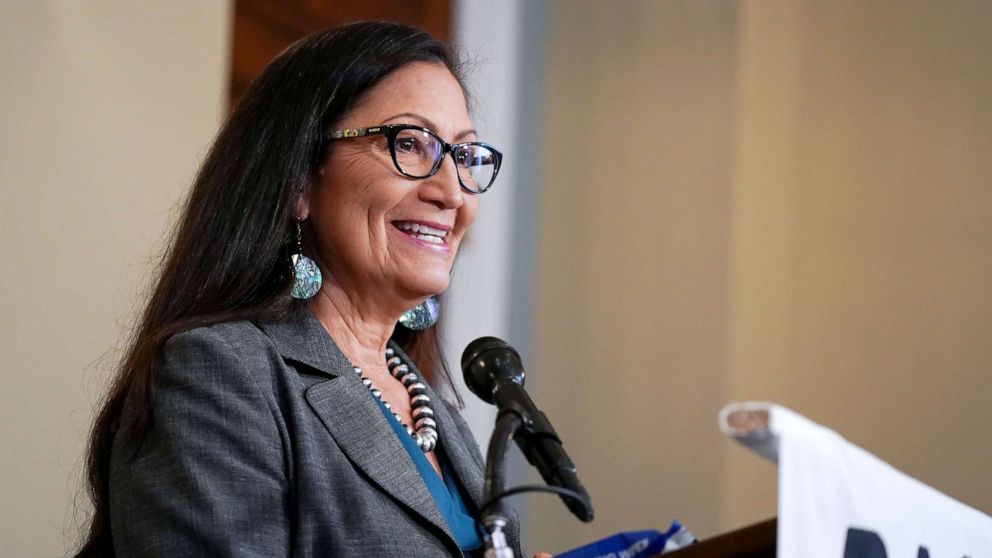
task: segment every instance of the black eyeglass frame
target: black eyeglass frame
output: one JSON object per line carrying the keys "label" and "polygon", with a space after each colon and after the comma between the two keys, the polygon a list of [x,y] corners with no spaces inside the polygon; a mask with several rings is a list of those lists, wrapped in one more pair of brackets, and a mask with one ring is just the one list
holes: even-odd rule
{"label": "black eyeglass frame", "polygon": [[[496,179],[502,163],[502,153],[492,145],[482,142],[467,142],[452,144],[446,142],[430,129],[410,124],[386,124],[378,126],[365,128],[357,128],[334,131],[327,134],[325,139],[329,141],[344,139],[351,139],[383,134],[386,137],[393,163],[398,172],[407,177],[415,179],[425,179],[437,173],[443,163],[445,155],[450,153],[457,169],[458,163],[455,152],[460,149],[471,146],[477,146],[486,148],[494,154],[493,173],[488,185],[480,189],[473,189],[466,186],[460,172],[456,172],[460,186],[467,192],[474,194],[480,194],[489,190]],[[414,130],[426,133],[435,138],[442,146],[441,152],[430,171],[426,175],[420,176],[404,171],[398,162],[395,145],[397,135],[404,130]]]}

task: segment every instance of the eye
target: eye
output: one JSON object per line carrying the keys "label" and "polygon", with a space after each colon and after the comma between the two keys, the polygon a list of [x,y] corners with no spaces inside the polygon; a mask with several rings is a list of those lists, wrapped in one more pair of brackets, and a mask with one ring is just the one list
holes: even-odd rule
{"label": "eye", "polygon": [[412,135],[405,135],[396,138],[395,145],[397,153],[415,155],[421,155],[424,151],[424,144],[422,140]]}
{"label": "eye", "polygon": [[490,150],[480,145],[467,145],[457,150],[455,154],[455,160],[457,165],[464,168],[491,165],[493,164],[494,156]]}

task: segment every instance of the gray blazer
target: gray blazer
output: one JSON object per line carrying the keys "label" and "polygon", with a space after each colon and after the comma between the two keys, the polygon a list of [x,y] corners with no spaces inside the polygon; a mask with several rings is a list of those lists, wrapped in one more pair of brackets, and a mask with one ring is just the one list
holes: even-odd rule
{"label": "gray blazer", "polygon": [[[300,312],[288,321],[277,323],[234,322],[205,327],[179,334],[167,342],[157,375],[152,427],[140,445],[115,444],[111,457],[110,494],[112,537],[118,556],[229,556],[233,557],[314,556],[424,557],[461,556],[452,534],[410,457],[349,362],[311,312]],[[484,466],[479,449],[463,419],[430,390],[439,429],[439,443],[474,508],[481,504]],[[516,519],[509,536],[519,555]],[[126,406],[122,421],[133,414]]]}

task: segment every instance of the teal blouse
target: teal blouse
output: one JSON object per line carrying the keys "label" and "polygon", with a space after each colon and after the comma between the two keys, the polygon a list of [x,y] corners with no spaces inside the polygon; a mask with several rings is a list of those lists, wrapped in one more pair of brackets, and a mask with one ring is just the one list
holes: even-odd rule
{"label": "teal blouse", "polygon": [[436,452],[444,479],[440,478],[436,471],[413,439],[378,398],[374,398],[396,434],[411,457],[435,502],[450,528],[459,547],[467,556],[469,552],[482,548],[483,544],[480,534],[480,528],[467,507],[462,491],[442,451]]}

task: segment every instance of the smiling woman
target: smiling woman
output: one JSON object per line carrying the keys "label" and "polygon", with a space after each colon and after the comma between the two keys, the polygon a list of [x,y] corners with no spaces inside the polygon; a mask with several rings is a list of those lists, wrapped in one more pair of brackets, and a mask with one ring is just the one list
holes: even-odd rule
{"label": "smiling woman", "polygon": [[[424,148],[423,136],[417,149],[412,138],[400,133],[383,136],[365,135],[360,140],[334,143],[312,186],[301,195],[294,210],[296,220],[310,222],[314,254],[329,279],[310,307],[354,365],[360,366],[405,424],[413,424],[410,398],[404,386],[391,377],[382,354],[401,314],[446,290],[461,238],[475,218],[479,203],[473,192],[461,187],[455,163],[435,165],[435,156]],[[336,126],[348,128],[363,123],[431,122],[439,134],[455,137],[473,134],[461,85],[445,65],[430,62],[415,62],[396,70],[365,95]],[[416,179],[402,173],[413,168],[411,158],[426,158],[437,172]],[[433,451],[426,456],[438,474],[442,471]]]}
{"label": "smiling woman", "polygon": [[[456,556],[480,554],[482,543],[474,516],[482,496],[483,460],[456,406],[438,396],[434,388],[453,394],[437,341],[435,296],[446,291],[459,245],[479,210],[478,195],[493,186],[502,158],[495,147],[476,140],[456,62],[446,47],[421,31],[391,23],[361,23],[336,28],[305,38],[276,59],[251,87],[219,135],[191,191],[153,293],[92,433],[88,469],[95,513],[87,541],[78,556],[208,556]],[[516,546],[516,522],[509,531]]]}
{"label": "smiling woman", "polygon": [[[362,299],[357,305],[369,309],[388,304],[395,307],[376,310],[395,317],[432,295],[447,290],[452,263],[464,233],[473,222],[478,209],[478,197],[460,184],[458,166],[453,158],[445,162],[438,137],[463,138],[475,136],[460,83],[444,65],[420,61],[397,70],[371,91],[335,126],[350,130],[372,123],[389,132],[379,135],[352,136],[346,141],[332,141],[327,162],[319,171],[316,186],[305,193],[297,210],[297,219],[311,218],[315,252],[328,257],[326,267],[332,279],[330,288],[322,290],[321,300],[340,308],[339,298]],[[430,123],[432,133],[392,125],[401,124],[426,126]],[[427,235],[426,227],[436,232]]]}

